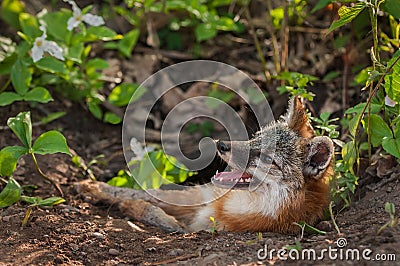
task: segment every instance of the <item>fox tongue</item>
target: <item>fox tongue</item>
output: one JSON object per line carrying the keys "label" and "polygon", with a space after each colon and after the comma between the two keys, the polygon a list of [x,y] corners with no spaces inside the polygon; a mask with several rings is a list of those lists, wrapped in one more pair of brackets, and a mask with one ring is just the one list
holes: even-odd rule
{"label": "fox tongue", "polygon": [[231,172],[220,172],[215,175],[215,179],[221,182],[234,182],[238,180],[245,174],[246,174],[245,172],[237,171],[233,171]]}
{"label": "fox tongue", "polygon": [[239,171],[233,171],[229,172],[222,172],[218,173],[214,176],[212,180],[213,184],[219,187],[233,187],[231,186],[238,187],[243,187],[241,186],[247,187],[249,184],[252,177],[251,175],[245,172]]}

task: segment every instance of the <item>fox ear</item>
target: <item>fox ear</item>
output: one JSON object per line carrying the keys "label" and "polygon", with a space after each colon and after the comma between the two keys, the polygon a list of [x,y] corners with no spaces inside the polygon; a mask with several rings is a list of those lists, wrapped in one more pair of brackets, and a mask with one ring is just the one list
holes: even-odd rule
{"label": "fox ear", "polygon": [[303,171],[303,175],[306,177],[311,177],[317,179],[323,175],[330,164],[333,156],[334,150],[333,143],[331,139],[325,136],[314,137],[311,141],[308,152],[304,166]]}
{"label": "fox ear", "polygon": [[289,103],[288,114],[287,112],[286,120],[288,124],[289,128],[290,128],[294,131],[298,132],[302,137],[309,139],[315,136],[315,133],[311,125],[307,116],[306,111],[303,105],[301,98],[296,96]]}

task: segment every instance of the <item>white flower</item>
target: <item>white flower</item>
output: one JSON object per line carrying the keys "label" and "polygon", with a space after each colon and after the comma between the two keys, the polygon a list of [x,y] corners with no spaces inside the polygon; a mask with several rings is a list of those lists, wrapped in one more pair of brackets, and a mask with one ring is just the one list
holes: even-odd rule
{"label": "white flower", "polygon": [[73,11],[73,16],[68,20],[67,25],[67,29],[70,31],[76,27],[83,21],[92,26],[99,26],[104,24],[104,19],[100,16],[94,15],[89,13],[82,15],[82,11],[73,0],[64,0],[64,2],[68,2],[72,7]]}
{"label": "white flower", "polygon": [[154,147],[145,147],[143,148],[140,142],[135,138],[131,138],[130,143],[130,147],[133,152],[134,152],[135,156],[130,160],[142,160],[145,155],[146,154],[154,150]]}
{"label": "white flower", "polygon": [[42,36],[36,38],[34,42],[34,44],[31,50],[33,62],[37,62],[39,60],[44,57],[43,56],[44,52],[48,52],[51,55],[61,60],[65,60],[62,54],[62,48],[58,46],[59,45],[55,42],[46,40],[47,36],[45,27],[41,24],[40,29],[43,33]]}
{"label": "white flower", "polygon": [[394,107],[396,104],[397,103],[393,100],[387,95],[386,94],[385,100],[385,104],[390,107]]}

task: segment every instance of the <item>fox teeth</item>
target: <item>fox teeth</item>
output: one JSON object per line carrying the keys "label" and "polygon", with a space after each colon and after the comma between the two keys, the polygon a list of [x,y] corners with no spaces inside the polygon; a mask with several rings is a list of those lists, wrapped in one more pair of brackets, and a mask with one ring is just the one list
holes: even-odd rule
{"label": "fox teeth", "polygon": [[240,178],[239,182],[244,182],[243,178]]}
{"label": "fox teeth", "polygon": [[249,182],[250,180],[250,178],[245,179],[245,182]]}

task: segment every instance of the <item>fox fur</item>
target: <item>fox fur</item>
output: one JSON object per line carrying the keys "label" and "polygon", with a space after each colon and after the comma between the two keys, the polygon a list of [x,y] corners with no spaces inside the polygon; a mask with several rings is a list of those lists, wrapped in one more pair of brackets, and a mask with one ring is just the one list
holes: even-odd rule
{"label": "fox fur", "polygon": [[[263,232],[296,233],[301,228],[293,223],[303,221],[309,224],[313,224],[321,218],[328,202],[329,188],[327,180],[333,175],[333,159],[334,149],[332,140],[327,137],[315,136],[315,132],[310,124],[303,105],[299,98],[295,97],[289,104],[288,112],[281,120],[264,127],[249,141],[239,141],[223,142],[223,149],[218,150],[220,156],[233,169],[244,171],[246,177],[253,179],[262,180],[257,188],[251,191],[247,189],[234,189],[227,190],[214,185],[198,186],[180,191],[157,190],[152,192],[155,198],[144,191],[113,187],[101,182],[85,181],[77,185],[78,191],[96,200],[100,200],[115,204],[127,215],[137,220],[161,227],[165,230],[182,232],[208,230],[214,226],[209,219],[213,216],[217,226],[217,230],[224,230],[240,232],[249,231]],[[249,154],[249,158],[246,162],[240,155],[246,150]],[[172,198],[181,206],[167,204]],[[199,202],[207,202],[200,205],[195,204]],[[229,172],[223,175],[229,176]]]}

